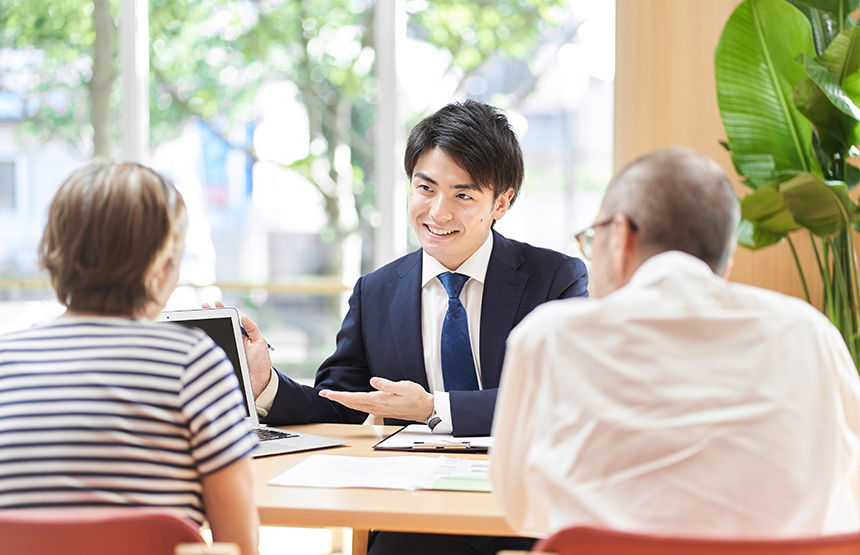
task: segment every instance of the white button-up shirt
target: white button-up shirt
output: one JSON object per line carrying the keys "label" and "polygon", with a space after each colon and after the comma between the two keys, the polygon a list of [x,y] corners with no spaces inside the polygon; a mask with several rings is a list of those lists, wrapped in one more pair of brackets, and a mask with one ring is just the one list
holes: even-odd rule
{"label": "white button-up shirt", "polygon": [[852,531],[860,527],[858,477],[860,446],[860,379],[840,334],[821,313],[805,302],[759,288],[724,282],[700,260],[677,251],[651,257],[637,270],[628,285],[600,300],[564,300],[539,307],[510,335],[494,423],[495,446],[491,452],[491,473],[496,495],[514,529],[526,535],[545,535],[572,524],[595,525],[637,532],[710,537],[781,537]]}

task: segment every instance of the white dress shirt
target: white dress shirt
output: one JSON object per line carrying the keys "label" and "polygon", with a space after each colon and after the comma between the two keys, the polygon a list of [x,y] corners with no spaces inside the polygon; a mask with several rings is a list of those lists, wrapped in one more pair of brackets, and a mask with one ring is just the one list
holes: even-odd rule
{"label": "white dress shirt", "polygon": [[860,379],[840,334],[821,313],[803,301],[759,288],[723,281],[698,259],[677,251],[651,257],[637,270],[628,285],[600,300],[564,300],[540,306],[515,329],[509,339],[494,423],[495,446],[491,452],[493,489],[513,529],[525,535],[546,535],[569,525],[594,525],[637,532],[691,536],[782,537],[853,531],[860,529],[858,473],[860,448]]}
{"label": "white dress shirt", "polygon": [[[427,253],[422,251],[422,285],[421,296],[422,318],[422,339],[424,351],[425,369],[430,390],[434,395],[434,408],[441,421],[434,429],[434,433],[451,433],[453,429],[449,396],[444,387],[441,364],[441,331],[448,305],[448,295],[440,280],[436,279],[439,274],[451,271]],[[454,272],[470,276],[460,293],[460,301],[466,311],[473,356],[479,387],[482,388],[479,351],[480,339],[480,320],[484,283],[493,245],[493,234],[489,233],[488,237],[479,249],[458,268]],[[276,396],[279,381],[273,368],[269,384],[255,400],[258,416],[266,417]]]}

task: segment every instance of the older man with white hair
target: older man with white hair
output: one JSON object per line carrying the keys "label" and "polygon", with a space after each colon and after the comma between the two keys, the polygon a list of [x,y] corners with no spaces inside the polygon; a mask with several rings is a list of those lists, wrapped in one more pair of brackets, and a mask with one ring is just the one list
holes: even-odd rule
{"label": "older man with white hair", "polygon": [[591,273],[594,300],[563,300],[539,307],[510,334],[494,424],[496,445],[491,453],[494,490],[511,525],[520,533],[542,536],[572,525],[590,525],[644,533],[720,537],[782,537],[853,531],[860,528],[858,474],[860,462],[860,379],[840,334],[822,314],[803,301],[759,288],[727,282],[739,217],[739,203],[726,176],[714,162],[689,148],[670,148],[640,158],[619,173],[610,184],[595,223],[579,240],[593,263]]}

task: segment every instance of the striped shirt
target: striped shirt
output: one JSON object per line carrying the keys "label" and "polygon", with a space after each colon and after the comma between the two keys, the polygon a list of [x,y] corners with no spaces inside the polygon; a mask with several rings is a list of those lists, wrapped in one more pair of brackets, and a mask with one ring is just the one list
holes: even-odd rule
{"label": "striped shirt", "polygon": [[172,508],[202,524],[204,517],[200,480],[249,454],[257,440],[245,418],[247,414],[233,369],[222,350],[202,331],[171,324],[109,317],[64,317],[45,325],[0,337],[0,509],[126,506]]}

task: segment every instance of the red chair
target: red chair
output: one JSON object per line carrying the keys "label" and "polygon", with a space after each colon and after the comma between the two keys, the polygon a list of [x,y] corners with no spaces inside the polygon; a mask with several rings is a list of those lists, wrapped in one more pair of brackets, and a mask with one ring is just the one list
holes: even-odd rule
{"label": "red chair", "polygon": [[552,553],[558,555],[850,555],[860,555],[860,533],[787,539],[763,540],[733,540],[663,537],[583,527],[571,527],[560,531],[536,544],[532,552]]}
{"label": "red chair", "polygon": [[[207,546],[195,523],[179,515],[161,510],[88,510],[73,509],[64,511],[52,510],[0,510],[0,553],[13,555],[173,555],[179,544],[198,544],[202,551],[195,546],[186,546],[196,553],[216,553],[206,550]],[[220,553],[238,553],[238,546],[227,544],[229,551],[216,551]]]}

